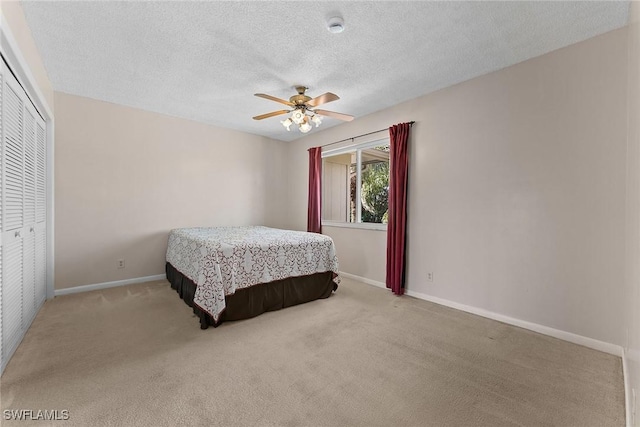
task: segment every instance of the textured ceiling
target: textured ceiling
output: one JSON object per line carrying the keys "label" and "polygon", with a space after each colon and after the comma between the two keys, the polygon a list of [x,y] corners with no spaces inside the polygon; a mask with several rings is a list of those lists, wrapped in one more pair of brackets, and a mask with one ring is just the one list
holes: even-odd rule
{"label": "textured ceiling", "polygon": [[[252,96],[258,91],[286,99],[295,94],[294,85],[306,85],[312,97],[331,90],[342,98],[321,108],[358,117],[583,40],[626,25],[629,3],[625,2],[296,2],[162,2],[22,2],[25,14],[55,90],[157,112],[283,140],[291,140],[304,136],[294,129],[288,133],[279,122],[283,116],[257,121],[250,117],[283,108],[281,104]],[[346,31],[334,35],[325,28],[328,17],[342,15]],[[314,133],[343,122],[328,117]]]}

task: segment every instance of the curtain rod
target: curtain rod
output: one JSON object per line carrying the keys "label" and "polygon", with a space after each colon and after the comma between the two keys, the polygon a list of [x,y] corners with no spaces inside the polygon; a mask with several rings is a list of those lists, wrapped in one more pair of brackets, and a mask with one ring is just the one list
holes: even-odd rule
{"label": "curtain rod", "polygon": [[[357,138],[370,135],[376,133],[388,130],[388,128],[383,128],[385,129],[382,129],[363,134],[348,138],[338,141],[327,144],[321,146],[319,147],[324,147],[337,144],[343,142],[351,140],[353,141],[356,137]],[[415,122],[416,121],[411,121],[407,123],[412,127]]]}

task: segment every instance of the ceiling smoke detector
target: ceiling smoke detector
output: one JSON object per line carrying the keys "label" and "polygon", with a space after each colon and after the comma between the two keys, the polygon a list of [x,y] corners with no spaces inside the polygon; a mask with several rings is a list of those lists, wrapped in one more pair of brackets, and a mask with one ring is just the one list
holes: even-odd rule
{"label": "ceiling smoke detector", "polygon": [[333,17],[328,20],[327,27],[330,32],[335,34],[340,33],[344,31],[344,20],[340,17],[335,16],[337,17]]}

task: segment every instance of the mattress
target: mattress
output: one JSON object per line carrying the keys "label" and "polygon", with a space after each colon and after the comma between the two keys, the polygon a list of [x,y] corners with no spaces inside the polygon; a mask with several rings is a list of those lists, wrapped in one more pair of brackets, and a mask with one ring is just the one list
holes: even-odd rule
{"label": "mattress", "polygon": [[286,278],[303,276],[331,271],[334,275],[334,283],[339,284],[338,263],[334,243],[330,237],[321,234],[278,229],[259,226],[240,227],[181,228],[172,230],[169,235],[166,261],[197,285],[193,301],[195,305],[208,314],[216,321],[225,309],[225,296],[234,294],[237,290]]}

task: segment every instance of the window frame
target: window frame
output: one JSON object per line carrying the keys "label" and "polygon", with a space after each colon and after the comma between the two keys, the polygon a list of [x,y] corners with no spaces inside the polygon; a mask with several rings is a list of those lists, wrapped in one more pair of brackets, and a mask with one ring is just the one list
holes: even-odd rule
{"label": "window frame", "polygon": [[338,221],[321,219],[321,226],[348,228],[376,230],[379,231],[387,231],[387,223],[370,223],[361,221],[362,213],[361,199],[362,171],[362,150],[372,148],[383,145],[390,145],[390,136],[382,138],[367,142],[355,144],[324,151],[320,154],[323,160],[322,165],[323,183],[324,185],[324,158],[347,153],[351,153],[355,151],[356,155],[356,203],[360,206],[356,206],[356,222],[352,223],[347,221]]}

